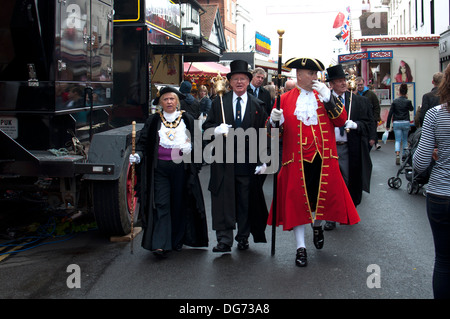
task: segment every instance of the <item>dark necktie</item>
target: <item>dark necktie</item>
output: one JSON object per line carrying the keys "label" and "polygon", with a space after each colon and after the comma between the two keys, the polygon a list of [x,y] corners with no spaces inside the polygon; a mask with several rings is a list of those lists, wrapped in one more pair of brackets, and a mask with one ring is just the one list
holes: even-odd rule
{"label": "dark necktie", "polygon": [[[338,96],[339,99],[344,106],[345,108],[345,102],[343,97],[342,96]],[[340,135],[343,136],[344,136],[344,127],[342,126],[338,129],[340,129]]]}
{"label": "dark necktie", "polygon": [[241,125],[242,118],[241,115],[241,97],[239,97],[237,98],[236,107],[236,114],[235,123],[236,127],[240,127]]}

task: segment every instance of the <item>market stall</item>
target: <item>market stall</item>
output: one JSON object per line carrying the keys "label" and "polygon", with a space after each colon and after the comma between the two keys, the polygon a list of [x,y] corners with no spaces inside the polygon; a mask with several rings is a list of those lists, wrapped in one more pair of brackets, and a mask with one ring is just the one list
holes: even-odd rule
{"label": "market stall", "polygon": [[211,79],[217,76],[219,72],[223,76],[230,72],[230,68],[221,64],[214,62],[185,62],[183,66],[184,68],[184,79],[192,82],[193,86],[193,91],[201,85],[205,85],[209,90],[212,86]]}

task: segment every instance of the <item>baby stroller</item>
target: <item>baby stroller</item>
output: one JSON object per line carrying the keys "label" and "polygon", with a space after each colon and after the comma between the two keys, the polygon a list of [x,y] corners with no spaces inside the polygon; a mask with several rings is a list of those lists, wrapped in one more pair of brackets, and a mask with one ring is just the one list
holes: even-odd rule
{"label": "baby stroller", "polygon": [[402,163],[398,171],[396,176],[388,179],[388,183],[389,187],[397,189],[401,187],[402,181],[399,175],[404,173],[408,181],[407,190],[409,194],[417,194],[424,185],[428,183],[432,167],[434,163],[434,159],[428,169],[423,172],[419,174],[415,173],[415,172],[412,166],[412,161],[414,153],[418,146],[421,134],[421,127],[408,137],[408,147],[406,148],[402,157]]}

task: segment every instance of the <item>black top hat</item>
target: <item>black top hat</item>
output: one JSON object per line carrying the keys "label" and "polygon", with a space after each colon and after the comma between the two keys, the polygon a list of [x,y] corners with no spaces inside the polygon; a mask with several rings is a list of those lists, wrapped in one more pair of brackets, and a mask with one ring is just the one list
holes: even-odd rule
{"label": "black top hat", "polygon": [[289,68],[301,69],[305,69],[317,71],[324,71],[325,69],[324,65],[318,59],[306,58],[292,58],[285,62],[285,66]]}
{"label": "black top hat", "polygon": [[342,65],[339,64],[326,69],[327,75],[326,81],[328,82],[331,81],[335,79],[344,78],[347,76],[343,69]]}
{"label": "black top hat", "polygon": [[249,71],[248,68],[248,64],[246,61],[240,60],[235,60],[230,63],[230,71],[226,76],[229,81],[231,77],[231,75],[239,73],[244,74],[246,74],[249,78],[250,82],[252,79],[252,75]]}
{"label": "black top hat", "polygon": [[180,100],[182,100],[186,98],[184,94],[183,94],[179,91],[173,87],[168,86],[161,88],[153,102],[153,105],[157,105],[159,104],[159,100],[162,95],[171,92],[177,94]]}

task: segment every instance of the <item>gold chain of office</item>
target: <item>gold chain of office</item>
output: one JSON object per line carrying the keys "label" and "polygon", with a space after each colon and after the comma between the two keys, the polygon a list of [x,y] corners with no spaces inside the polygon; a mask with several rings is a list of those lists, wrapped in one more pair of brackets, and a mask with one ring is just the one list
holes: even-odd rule
{"label": "gold chain of office", "polygon": [[172,129],[176,128],[180,124],[182,117],[182,115],[184,111],[181,111],[179,116],[174,121],[170,122],[167,121],[162,113],[163,112],[158,112],[162,121],[163,125],[167,128],[169,128],[169,131],[166,132],[167,137],[172,141],[175,139],[176,132],[173,130]]}

